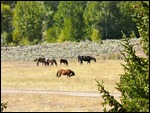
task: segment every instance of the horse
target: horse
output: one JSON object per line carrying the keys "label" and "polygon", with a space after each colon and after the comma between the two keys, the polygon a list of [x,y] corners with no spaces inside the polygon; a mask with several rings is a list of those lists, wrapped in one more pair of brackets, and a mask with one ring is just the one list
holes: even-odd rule
{"label": "horse", "polygon": [[65,59],[60,59],[60,65],[63,63],[67,65],[68,65],[68,61]]}
{"label": "horse", "polygon": [[44,56],[43,58],[39,57],[41,58],[36,58],[34,61],[34,62],[37,61],[37,66],[39,66],[39,63],[42,63],[42,67],[44,63],[46,66],[46,62]]}
{"label": "horse", "polygon": [[46,59],[45,64],[49,66],[49,63],[51,67],[53,65],[54,63],[56,67],[57,65],[57,63],[55,59],[49,60],[51,59]]}
{"label": "horse", "polygon": [[89,65],[92,59],[95,63],[96,62],[96,58],[95,58],[91,56],[80,56],[79,54],[78,58],[78,62],[80,62],[80,64],[83,64],[83,61],[87,61],[87,62]]}
{"label": "horse", "polygon": [[69,69],[63,70],[65,69],[59,69],[56,74],[57,77],[61,77],[61,75],[67,75],[67,79],[69,77],[70,79],[71,76],[75,76],[75,72]]}

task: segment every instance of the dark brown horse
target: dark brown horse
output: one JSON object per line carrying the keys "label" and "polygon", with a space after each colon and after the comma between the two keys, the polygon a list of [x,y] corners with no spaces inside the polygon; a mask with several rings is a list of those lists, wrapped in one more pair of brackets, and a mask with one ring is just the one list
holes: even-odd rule
{"label": "dark brown horse", "polygon": [[63,64],[68,65],[68,61],[65,59],[60,59],[60,66],[63,62]]}
{"label": "dark brown horse", "polygon": [[61,75],[67,75],[67,79],[69,77],[70,79],[71,76],[75,76],[75,75],[74,71],[73,71],[69,69],[63,70],[65,69],[59,69],[56,74],[57,77],[61,77]]}
{"label": "dark brown horse", "polygon": [[90,63],[92,59],[95,63],[96,62],[96,58],[89,56],[80,56],[79,54],[78,58],[78,62],[80,62],[80,64],[83,64],[83,60],[84,61],[90,64]]}
{"label": "dark brown horse", "polygon": [[33,61],[36,62],[37,60],[37,66],[39,66],[39,63],[42,63],[42,65],[45,64],[46,66],[46,62],[44,56],[43,58],[39,57],[41,58],[37,58]]}
{"label": "dark brown horse", "polygon": [[51,66],[52,66],[54,63],[56,67],[57,65],[57,63],[55,59],[49,60],[51,59],[46,59],[46,65]]}

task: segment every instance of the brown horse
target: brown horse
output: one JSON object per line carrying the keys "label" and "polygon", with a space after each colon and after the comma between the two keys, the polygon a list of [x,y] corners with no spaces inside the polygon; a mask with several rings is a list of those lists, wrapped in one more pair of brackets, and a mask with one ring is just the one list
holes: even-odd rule
{"label": "brown horse", "polygon": [[48,65],[52,66],[54,63],[57,67],[57,63],[55,59],[49,60],[51,59],[46,59],[46,65],[50,66]]}
{"label": "brown horse", "polygon": [[59,69],[56,74],[57,77],[61,77],[61,75],[67,75],[67,79],[69,77],[70,79],[71,76],[75,76],[75,75],[74,71],[73,71],[69,69],[63,70],[65,69]]}
{"label": "brown horse", "polygon": [[67,65],[68,65],[68,61],[65,59],[60,59],[60,65],[63,63]]}
{"label": "brown horse", "polygon": [[46,63],[45,58],[43,58],[39,57],[41,58],[36,58],[34,61],[34,62],[37,61],[37,66],[39,66],[39,63],[42,63],[42,65],[45,64],[46,66]]}

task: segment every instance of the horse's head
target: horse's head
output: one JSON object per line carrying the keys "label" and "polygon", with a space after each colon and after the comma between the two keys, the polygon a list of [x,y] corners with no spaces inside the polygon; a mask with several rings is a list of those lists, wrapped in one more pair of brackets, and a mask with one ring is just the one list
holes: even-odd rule
{"label": "horse's head", "polygon": [[34,61],[34,62],[37,61],[37,57]]}
{"label": "horse's head", "polygon": [[96,63],[96,58],[94,58],[93,59]]}
{"label": "horse's head", "polygon": [[89,58],[94,61],[95,62],[96,62],[96,58],[92,57]]}

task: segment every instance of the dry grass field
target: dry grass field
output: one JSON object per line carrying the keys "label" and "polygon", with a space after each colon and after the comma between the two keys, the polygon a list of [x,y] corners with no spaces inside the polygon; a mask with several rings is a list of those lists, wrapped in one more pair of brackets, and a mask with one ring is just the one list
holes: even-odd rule
{"label": "dry grass field", "polygon": [[[99,81],[104,81],[105,88],[112,93],[118,93],[118,92],[115,88],[115,82],[119,82],[119,74],[123,74],[123,68],[120,64],[125,62],[121,60],[99,60],[95,63],[91,61],[91,64],[89,65],[84,62],[84,63],[85,64],[81,65],[76,61],[69,61],[69,65],[67,66],[58,64],[58,66],[46,67],[41,64],[37,67],[35,62],[1,62],[1,89],[16,89],[37,90],[42,90],[61,91],[84,92],[98,92],[98,88],[95,79]],[[91,112],[102,111],[103,109],[102,105],[101,104],[102,100],[101,98],[91,97],[81,97],[64,95],[54,94],[34,94],[14,93],[2,93],[1,97],[1,101],[3,102],[7,102],[8,100],[8,108],[4,111],[61,111],[80,111],[80,112],[84,111]],[[76,75],[70,78],[70,79],[65,76],[62,76],[59,78],[56,77],[56,73],[59,68],[66,69],[68,68],[74,71]]]}

